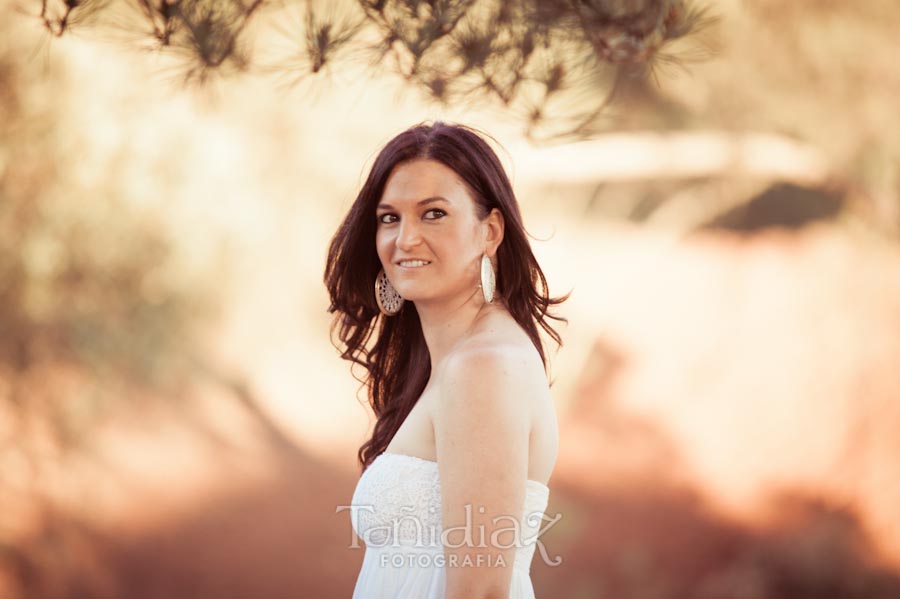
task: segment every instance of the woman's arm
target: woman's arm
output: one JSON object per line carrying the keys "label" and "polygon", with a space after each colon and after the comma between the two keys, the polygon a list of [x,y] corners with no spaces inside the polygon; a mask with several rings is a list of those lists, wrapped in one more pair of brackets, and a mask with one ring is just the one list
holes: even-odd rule
{"label": "woman's arm", "polygon": [[525,498],[529,447],[531,393],[535,392],[528,376],[528,360],[521,350],[512,347],[471,349],[448,358],[441,377],[441,395],[436,407],[434,422],[436,448],[441,486],[447,599],[508,598],[517,544],[521,544],[521,521]]}

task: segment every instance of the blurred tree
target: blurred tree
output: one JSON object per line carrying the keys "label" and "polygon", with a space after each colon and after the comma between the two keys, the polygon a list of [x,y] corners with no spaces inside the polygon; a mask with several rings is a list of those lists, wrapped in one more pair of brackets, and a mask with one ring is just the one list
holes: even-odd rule
{"label": "blurred tree", "polygon": [[[199,438],[219,450],[217,455],[226,460],[231,446],[195,408],[204,390],[238,407],[260,440],[294,458],[298,449],[273,422],[241,375],[220,367],[203,343],[205,327],[217,318],[220,290],[208,282],[223,283],[222,271],[209,263],[209,278],[193,276],[189,281],[180,268],[185,256],[159,212],[141,210],[131,199],[124,180],[109,172],[100,184],[84,182],[83,171],[92,158],[83,138],[59,125],[67,118],[65,74],[56,63],[37,70],[28,63],[32,40],[9,20],[0,20],[0,597],[113,596],[109,560],[97,557],[105,541],[67,512],[78,499],[89,506],[101,494],[91,485],[95,479],[80,480],[85,463],[110,474],[109,485],[119,484],[99,432],[109,430],[109,422],[138,418],[144,426],[154,426],[160,406],[170,409]],[[132,158],[124,146],[115,158]]]}
{"label": "blurred tree", "polygon": [[173,250],[162,224],[129,204],[114,182],[104,189],[86,189],[77,182],[78,157],[61,141],[58,110],[52,90],[58,91],[58,76],[52,65],[46,72],[27,68],[23,61],[28,50],[5,21],[0,31],[0,129],[0,420],[11,421],[12,436],[0,436],[0,465],[8,448],[29,455],[28,436],[37,429],[48,435],[40,441],[54,453],[82,446],[92,429],[110,407],[130,403],[148,396],[133,389],[154,390],[177,397],[193,368],[194,337],[190,329],[204,321],[197,317],[210,307],[203,289],[185,287],[172,272]]}
{"label": "blurred tree", "polygon": [[[199,384],[214,387],[241,407],[272,445],[287,446],[289,442],[259,407],[255,395],[240,375],[219,367],[202,341],[206,326],[215,321],[220,303],[219,290],[226,274],[219,264],[207,264],[208,278],[183,274],[184,249],[171,239],[171,227],[160,212],[145,211],[129,201],[127,181],[109,175],[103,185],[86,187],[79,179],[82,156],[72,150],[84,140],[66,138],[60,123],[68,114],[59,110],[60,74],[52,64],[45,70],[29,68],[27,42],[11,32],[13,23],[0,20],[0,114],[0,426],[0,458],[2,473],[7,450],[45,458],[90,446],[92,430],[113,410],[138,411],[153,401],[168,401],[177,406],[186,405]],[[31,452],[31,434],[40,430],[40,448]]]}
{"label": "blurred tree", "polygon": [[[355,3],[307,0],[304,23],[291,24],[284,17],[273,20],[292,45],[291,54],[278,64],[262,67],[250,59],[248,26],[252,17],[266,8],[275,7],[275,0],[127,0],[121,5],[99,0],[40,0],[39,20],[51,35],[60,36],[74,28],[105,20],[130,34],[129,42],[185,55],[184,81],[205,81],[214,73],[225,74],[256,69],[292,72],[297,79],[320,74],[340,57],[368,57],[370,67],[384,65],[443,104],[495,100],[524,118],[529,135],[560,134],[589,135],[624,79],[641,80],[660,67],[702,57],[670,52],[672,43],[696,33],[715,19],[691,0],[359,0]],[[552,122],[551,132],[541,129]]]}

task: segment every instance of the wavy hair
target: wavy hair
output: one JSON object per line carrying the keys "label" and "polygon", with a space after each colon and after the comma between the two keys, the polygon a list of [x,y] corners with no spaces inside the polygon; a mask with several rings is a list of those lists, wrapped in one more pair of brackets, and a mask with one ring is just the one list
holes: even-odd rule
{"label": "wavy hair", "polygon": [[[539,325],[561,347],[561,338],[546,319],[568,322],[565,318],[549,314],[550,307],[567,300],[571,292],[562,297],[550,298],[545,277],[532,252],[511,184],[497,156],[478,131],[470,127],[438,121],[430,125],[423,123],[407,129],[389,141],[379,153],[351,208],[330,242],[324,278],[330,297],[329,313],[337,313],[331,326],[331,339],[343,358],[364,367],[367,375],[358,379],[368,387],[369,402],[377,419],[371,436],[358,450],[357,457],[363,471],[384,451],[424,390],[431,372],[430,358],[414,303],[406,300],[399,313],[390,317],[382,316],[376,302],[373,285],[381,266],[376,250],[376,208],[389,177],[398,164],[417,159],[431,159],[442,163],[457,173],[467,185],[482,220],[496,207],[505,220],[504,235],[496,255],[497,285],[494,295],[502,298],[509,312],[529,336],[541,357],[546,373],[547,361],[538,329]],[[374,343],[369,342],[377,328]]]}

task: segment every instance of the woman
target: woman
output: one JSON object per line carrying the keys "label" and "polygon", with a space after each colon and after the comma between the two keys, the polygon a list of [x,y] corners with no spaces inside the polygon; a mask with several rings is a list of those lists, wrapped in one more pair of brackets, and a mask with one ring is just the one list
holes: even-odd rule
{"label": "woman", "polygon": [[371,405],[377,418],[371,437],[357,453],[363,471],[353,496],[351,516],[355,531],[367,544],[354,598],[427,598],[534,597],[529,571],[539,525],[549,497],[547,482],[555,464],[559,437],[546,374],[546,362],[538,324],[560,345],[560,337],[547,322],[549,307],[568,298],[549,298],[545,277],[531,252],[511,184],[491,147],[471,128],[440,123],[417,125],[393,138],[380,152],[355,202],[330,244],[325,279],[330,294],[342,357],[364,367]]}

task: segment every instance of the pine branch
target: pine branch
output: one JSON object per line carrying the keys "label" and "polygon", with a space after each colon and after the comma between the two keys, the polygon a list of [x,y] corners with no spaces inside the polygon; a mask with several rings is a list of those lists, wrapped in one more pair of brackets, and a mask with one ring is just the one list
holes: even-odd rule
{"label": "pine branch", "polygon": [[[367,56],[375,69],[396,73],[441,103],[491,99],[520,112],[525,104],[530,128],[551,117],[550,104],[565,96],[592,98],[592,105],[574,107],[567,116],[579,131],[603,114],[615,89],[608,88],[620,68],[647,77],[657,77],[657,66],[683,65],[691,56],[667,53],[669,44],[693,35],[716,22],[708,9],[686,0],[360,0],[354,3],[307,0],[304,18],[285,35],[297,44],[288,62],[263,69],[299,72],[295,80],[319,75],[343,55]],[[151,37],[158,51],[171,51],[187,57],[185,81],[205,82],[212,73],[244,72],[253,65],[245,32],[251,19],[274,0],[126,0],[145,23],[143,35]],[[84,6],[98,0],[41,0],[41,24],[59,38]],[[47,3],[62,2],[54,12]]]}

